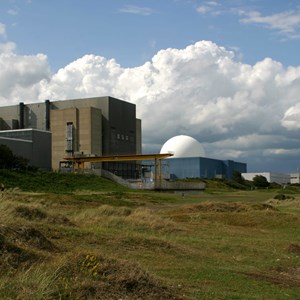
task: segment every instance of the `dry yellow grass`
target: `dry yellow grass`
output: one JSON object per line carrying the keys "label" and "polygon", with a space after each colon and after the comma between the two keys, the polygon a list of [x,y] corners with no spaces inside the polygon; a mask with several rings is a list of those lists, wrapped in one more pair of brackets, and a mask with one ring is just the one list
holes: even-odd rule
{"label": "dry yellow grass", "polygon": [[202,194],[181,198],[176,195],[164,194],[159,198],[160,194],[146,195],[140,192],[133,195],[109,192],[99,195],[88,193],[62,195],[25,193],[16,191],[2,195],[0,206],[0,299],[76,299],[293,299],[300,293],[299,285],[300,247],[300,221],[298,197],[288,202],[272,202],[270,195],[246,192],[239,192],[230,199],[230,194],[226,194],[228,201],[220,200],[220,193],[216,196]]}

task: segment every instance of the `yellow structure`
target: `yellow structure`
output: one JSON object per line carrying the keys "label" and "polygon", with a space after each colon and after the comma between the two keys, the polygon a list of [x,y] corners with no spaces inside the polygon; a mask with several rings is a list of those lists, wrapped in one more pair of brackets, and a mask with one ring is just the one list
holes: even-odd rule
{"label": "yellow structure", "polygon": [[85,168],[85,163],[106,162],[117,162],[134,161],[155,160],[155,183],[159,183],[162,179],[161,174],[162,174],[161,169],[161,160],[173,156],[173,154],[169,153],[163,154],[142,154],[136,155],[102,156],[84,156],[82,155],[69,157],[65,157],[65,160],[69,162],[73,165],[73,170],[83,171]]}

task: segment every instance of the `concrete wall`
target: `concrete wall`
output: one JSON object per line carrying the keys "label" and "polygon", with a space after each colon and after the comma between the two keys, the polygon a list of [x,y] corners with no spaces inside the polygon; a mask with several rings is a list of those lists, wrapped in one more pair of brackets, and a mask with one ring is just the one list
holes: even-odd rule
{"label": "concrete wall", "polygon": [[79,126],[78,117],[78,109],[73,107],[73,108],[64,109],[51,111],[50,119],[52,136],[52,169],[56,171],[59,167],[59,162],[64,160],[62,159],[67,156],[66,149],[67,149],[66,132],[66,126],[69,121],[73,123],[74,132],[73,139],[74,137],[73,146],[73,152],[79,152],[78,141],[78,130]]}
{"label": "concrete wall", "polygon": [[291,174],[290,175],[290,183],[293,184],[299,184],[300,182],[300,173],[293,173]]}
{"label": "concrete wall", "polygon": [[33,137],[32,139],[33,143],[32,148],[32,165],[38,167],[38,168],[43,170],[50,171],[51,169],[51,156],[52,152],[51,147],[51,133],[48,131],[32,130]]}
{"label": "concrete wall", "polygon": [[[0,116],[1,120],[0,125],[0,130],[3,130],[18,129],[19,127],[19,105],[15,105],[13,106],[1,107],[0,112]],[[17,124],[17,126],[18,128],[12,128],[14,127],[13,124]],[[17,121],[12,121],[15,120]]]}
{"label": "concrete wall", "polygon": [[24,110],[24,128],[34,128],[42,130],[46,130],[46,106],[44,102],[40,103],[25,105]]}
{"label": "concrete wall", "polygon": [[[79,108],[79,131],[78,136],[79,148],[79,152],[87,154],[96,155],[102,155],[102,114],[100,109],[95,108],[91,107],[85,108]],[[85,167],[87,168],[91,168],[91,164],[86,162]],[[94,163],[94,167],[99,167],[102,165],[99,163],[95,164]]]}
{"label": "concrete wall", "polygon": [[[59,162],[64,160],[64,158],[68,156],[67,149],[67,135],[66,131],[68,122],[73,124],[73,153],[79,153],[95,155],[102,155],[102,114],[100,109],[89,107],[76,108],[75,106],[70,108],[62,109],[58,109],[51,111],[51,119],[50,117],[52,136],[52,169],[57,170],[59,166]],[[90,164],[86,164],[85,167],[90,169]],[[72,151],[68,154],[71,155]]]}
{"label": "concrete wall", "polygon": [[51,134],[50,132],[31,129],[26,129],[22,130],[18,130],[0,131],[0,144],[4,144],[10,148],[14,154],[14,155],[21,156],[29,160],[29,164],[42,170],[51,170]]}
{"label": "concrete wall", "polygon": [[109,109],[108,104],[109,106],[109,100],[111,97],[104,96],[106,97],[99,97],[87,98],[81,99],[83,98],[77,99],[64,100],[56,101],[51,101],[51,111],[57,109],[64,109],[73,107],[80,108],[92,107],[96,108],[101,109],[102,113],[103,116],[108,119],[108,115]]}
{"label": "concrete wall", "polygon": [[148,183],[139,181],[140,182],[132,182],[126,181],[110,172],[106,171],[107,170],[102,170],[101,172],[101,176],[116,182],[120,184],[131,188],[140,189],[157,189],[161,190],[180,191],[191,191],[191,190],[195,191],[204,190],[206,186],[204,182],[188,182],[180,181],[172,182],[164,180],[162,180],[158,182],[157,183],[153,182]]}
{"label": "concrete wall", "polygon": [[79,140],[80,148],[79,146],[80,151],[89,154],[98,155],[102,155],[102,113],[100,109],[95,108],[91,107],[85,108],[79,108]]}
{"label": "concrete wall", "polygon": [[189,191],[193,190],[197,191],[198,190],[204,190],[205,188],[205,183],[203,182],[185,182],[179,181],[171,182],[163,180],[154,185],[156,189],[168,190],[185,191],[185,190]]}
{"label": "concrete wall", "polygon": [[142,121],[140,119],[136,119],[136,154],[142,154],[142,131],[141,129],[142,125]]}

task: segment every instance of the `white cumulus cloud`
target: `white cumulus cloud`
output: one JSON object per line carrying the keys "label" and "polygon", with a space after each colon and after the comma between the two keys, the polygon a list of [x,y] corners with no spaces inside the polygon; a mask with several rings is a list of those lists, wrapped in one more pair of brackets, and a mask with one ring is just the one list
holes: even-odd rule
{"label": "white cumulus cloud", "polygon": [[[208,41],[201,41],[182,49],[171,48],[159,51],[151,60],[140,66],[133,68],[124,68],[114,60],[95,55],[86,55],[74,61],[54,74],[50,74],[46,55],[20,56],[13,53],[0,53],[0,101],[1,105],[18,103],[21,99],[25,102],[45,101],[45,99],[58,100],[109,95],[137,104],[137,117],[142,118],[144,152],[159,151],[162,144],[172,136],[180,134],[190,135],[199,140],[211,158],[232,159],[247,162],[250,170],[270,166],[291,168],[295,165],[291,158],[296,159],[300,148],[298,137],[300,110],[299,102],[300,88],[300,67],[284,68],[282,64],[267,57],[253,65],[244,64],[236,60],[233,52]],[[281,160],[288,163],[278,164]]]}
{"label": "white cumulus cloud", "polygon": [[297,104],[292,106],[286,111],[282,120],[282,125],[288,129],[291,130],[299,130],[300,128],[300,124],[299,120],[300,114],[300,105],[298,102]]}
{"label": "white cumulus cloud", "polygon": [[0,53],[0,101],[1,105],[5,105],[14,104],[21,100],[25,102],[31,101],[34,102],[39,94],[40,88],[39,82],[50,77],[50,69],[45,55],[41,54],[26,56],[19,56],[8,50],[14,49],[14,45],[10,45],[4,52]]}

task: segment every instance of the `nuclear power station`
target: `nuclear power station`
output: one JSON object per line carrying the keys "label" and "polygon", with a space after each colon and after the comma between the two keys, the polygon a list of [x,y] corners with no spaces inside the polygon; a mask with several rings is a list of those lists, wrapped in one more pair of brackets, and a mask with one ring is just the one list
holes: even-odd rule
{"label": "nuclear power station", "polygon": [[[136,105],[110,96],[56,101],[47,100],[39,103],[26,104],[21,102],[17,105],[0,107],[0,143],[9,147],[15,154],[28,159],[30,164],[41,170],[52,171],[67,170],[70,166],[71,158],[77,157],[77,164],[84,161],[79,157],[85,157],[85,162],[80,166],[88,170],[99,169],[108,171],[125,179],[141,177],[143,172],[151,163],[144,163],[142,153],[142,139],[141,120],[136,117]],[[169,139],[162,147],[160,153],[152,156],[154,160],[165,158],[164,163],[167,167],[164,173],[165,179],[192,178],[231,178],[234,171],[247,172],[247,167],[245,163],[235,162],[231,160],[219,160],[206,157],[204,149],[198,141],[191,137],[181,135]],[[102,159],[107,156],[120,158],[113,160]],[[130,156],[125,162],[120,156]]]}
{"label": "nuclear power station", "polygon": [[[47,100],[41,103],[25,104],[21,102],[17,105],[0,108],[0,143],[9,146],[13,152],[28,159],[32,165],[44,170],[58,170],[65,157],[76,154],[102,156],[108,155],[141,154],[141,120],[136,118],[136,105],[109,96],[61,101],[53,101]],[[134,176],[137,167],[135,162],[125,162],[112,164],[103,163],[102,167],[121,176],[128,177]],[[89,164],[85,166],[90,168],[98,166]]]}

